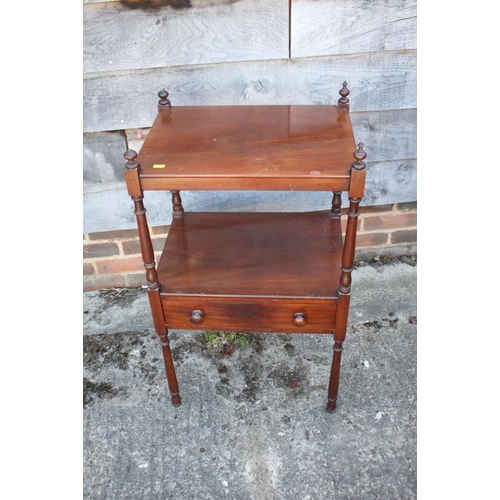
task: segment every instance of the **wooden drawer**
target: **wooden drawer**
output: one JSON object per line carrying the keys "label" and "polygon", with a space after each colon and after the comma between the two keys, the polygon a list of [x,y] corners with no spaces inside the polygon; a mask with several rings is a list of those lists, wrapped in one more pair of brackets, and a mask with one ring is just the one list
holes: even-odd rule
{"label": "wooden drawer", "polygon": [[192,296],[168,296],[162,295],[162,303],[165,320],[168,328],[209,330],[230,330],[254,332],[313,333],[333,333],[337,303],[337,299],[265,298],[242,297]]}

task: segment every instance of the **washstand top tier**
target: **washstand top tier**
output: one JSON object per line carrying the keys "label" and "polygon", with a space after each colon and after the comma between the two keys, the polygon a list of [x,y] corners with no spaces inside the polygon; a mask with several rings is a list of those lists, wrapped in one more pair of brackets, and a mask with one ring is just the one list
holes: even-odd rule
{"label": "washstand top tier", "polygon": [[137,157],[143,189],[271,189],[296,190],[347,189],[354,152],[356,148],[348,110],[332,105],[301,105],[175,106],[158,104],[158,114]]}

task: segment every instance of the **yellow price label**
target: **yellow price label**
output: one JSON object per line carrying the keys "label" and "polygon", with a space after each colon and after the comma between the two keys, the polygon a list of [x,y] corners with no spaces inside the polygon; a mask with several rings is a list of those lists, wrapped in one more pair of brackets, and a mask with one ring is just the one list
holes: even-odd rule
{"label": "yellow price label", "polygon": [[165,168],[165,164],[154,164],[153,167],[154,168],[156,169]]}

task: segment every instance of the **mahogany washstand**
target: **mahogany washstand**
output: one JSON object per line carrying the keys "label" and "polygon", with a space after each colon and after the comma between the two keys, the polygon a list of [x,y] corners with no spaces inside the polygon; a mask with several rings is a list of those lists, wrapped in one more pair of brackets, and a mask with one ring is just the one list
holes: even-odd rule
{"label": "mahogany washstand", "polygon": [[[172,404],[179,407],[181,400],[169,343],[168,328],[260,332],[334,334],[334,344],[327,405],[329,413],[336,409],[342,347],[346,335],[359,206],[364,191],[366,154],[361,143],[356,148],[349,113],[349,90],[344,82],[337,105],[207,106],[172,107],[166,90],[159,91],[158,114],[139,154],[131,150],[125,152],[127,189],[134,203],[154,325],[162,347]],[[272,190],[333,191],[331,210],[305,213],[215,213],[184,213],[180,193],[182,189],[196,190]],[[142,195],[145,190],[168,190],[172,192],[173,219],[162,255],[156,266]],[[341,192],[347,192],[349,201],[345,239],[341,227]]]}

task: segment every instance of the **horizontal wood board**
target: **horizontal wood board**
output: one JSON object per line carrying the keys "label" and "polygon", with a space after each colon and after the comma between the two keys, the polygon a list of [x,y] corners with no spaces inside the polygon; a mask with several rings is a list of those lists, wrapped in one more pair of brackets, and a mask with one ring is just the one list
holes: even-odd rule
{"label": "horizontal wood board", "polygon": [[403,159],[417,158],[417,109],[404,109],[402,110],[361,112],[357,113],[350,113],[356,143],[361,142],[365,145],[364,149],[367,154],[366,161],[375,162]]}
{"label": "horizontal wood board", "polygon": [[85,73],[171,66],[190,65],[237,61],[277,59],[289,57],[289,11],[288,0],[240,0],[236,2],[188,2],[192,7],[176,8],[159,4],[157,8],[141,7],[139,1],[134,9],[121,2],[92,3],[83,7],[83,69]]}
{"label": "horizontal wood board", "polygon": [[91,132],[150,127],[156,115],[157,93],[163,88],[168,89],[172,106],[196,105],[335,104],[339,97],[338,91],[345,79],[349,83],[351,111],[371,111],[416,108],[416,51],[396,51],[356,55],[309,58],[213,64],[200,66],[149,69],[86,75],[84,79],[83,110],[83,132]]}
{"label": "horizontal wood board", "polygon": [[[143,180],[163,178],[176,179],[192,178],[205,179],[238,177],[244,179],[246,183],[252,179],[264,179],[271,189],[273,179],[285,179],[298,178],[305,184],[315,180],[335,178],[347,179],[355,148],[349,113],[334,106],[282,106],[204,106],[174,107],[167,112],[159,112],[137,159],[141,166],[140,176]],[[164,168],[157,168],[160,163]]]}
{"label": "horizontal wood board", "polygon": [[291,0],[291,58],[316,56],[411,49],[417,49],[417,0],[372,0],[368,1],[354,0]]}
{"label": "horizontal wood board", "polygon": [[[194,297],[162,295],[162,306],[167,327],[172,328],[204,330],[229,330],[255,332],[322,333],[329,333],[333,332],[338,299],[334,298],[330,299],[304,299],[268,298],[252,299],[245,296],[239,296],[232,298],[223,298],[216,296],[199,295]],[[202,310],[203,320],[201,324],[194,325],[190,319],[194,309]],[[299,312],[305,316],[305,325],[300,327],[293,324],[294,315]]]}
{"label": "horizontal wood board", "polygon": [[297,213],[206,213],[188,212],[183,218],[175,219],[170,229],[164,251],[158,265],[158,272],[162,293],[177,294],[237,295],[275,297],[279,296],[333,298],[338,287],[341,269],[342,239],[340,221],[329,217],[329,210],[319,212]]}
{"label": "horizontal wood board", "polygon": [[119,182],[124,182],[124,162],[123,155],[127,148],[124,131],[117,131],[115,132],[105,132],[84,134],[83,139],[83,178],[84,186],[88,186],[102,184],[107,184]]}

